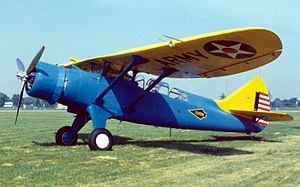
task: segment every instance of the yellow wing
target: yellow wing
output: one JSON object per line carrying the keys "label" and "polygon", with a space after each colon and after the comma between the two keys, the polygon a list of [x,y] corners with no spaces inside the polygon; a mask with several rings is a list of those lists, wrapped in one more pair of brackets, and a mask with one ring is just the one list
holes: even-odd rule
{"label": "yellow wing", "polygon": [[273,32],[263,28],[241,28],[206,34],[190,37],[179,40],[171,40],[171,41],[123,51],[116,53],[97,57],[83,60],[72,59],[72,61],[63,66],[68,67],[72,65],[76,65],[82,69],[89,71],[91,64],[101,67],[101,65],[104,61],[108,61],[114,70],[119,71],[123,69],[131,60],[131,55],[140,55],[150,61],[134,68],[139,72],[144,72],[156,75],[161,74],[162,67],[172,67],[179,70],[170,77],[186,78],[201,77],[216,77],[234,74],[250,70],[264,65],[274,60],[281,54],[282,46],[281,42],[278,36]]}
{"label": "yellow wing", "polygon": [[270,121],[289,121],[293,120],[293,117],[290,115],[285,113],[269,112],[254,111],[240,110],[230,109],[230,112],[235,115],[248,118],[262,118],[263,120]]}

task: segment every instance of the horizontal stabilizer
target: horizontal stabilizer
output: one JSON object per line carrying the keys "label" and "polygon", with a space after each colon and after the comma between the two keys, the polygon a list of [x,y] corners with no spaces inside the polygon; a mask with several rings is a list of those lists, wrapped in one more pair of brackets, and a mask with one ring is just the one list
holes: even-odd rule
{"label": "horizontal stabilizer", "polygon": [[234,109],[230,109],[230,112],[235,115],[248,118],[259,118],[268,121],[289,121],[293,120],[293,117],[290,115],[286,113],[269,112],[257,111],[239,110]]}

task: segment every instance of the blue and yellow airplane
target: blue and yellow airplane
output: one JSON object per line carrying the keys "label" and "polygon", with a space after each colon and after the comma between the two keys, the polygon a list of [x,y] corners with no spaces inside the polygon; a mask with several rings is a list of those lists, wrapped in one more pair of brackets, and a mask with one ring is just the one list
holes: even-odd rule
{"label": "blue and yellow airplane", "polygon": [[[76,145],[78,137],[78,131],[91,119],[95,129],[90,133],[88,143],[91,150],[110,150],[113,145],[113,136],[106,128],[106,120],[112,118],[136,123],[156,126],[187,129],[221,131],[247,133],[247,134],[260,132],[268,125],[269,121],[286,121],[294,119],[289,114],[270,112],[270,102],[266,87],[262,78],[256,77],[231,95],[222,100],[213,100],[192,94],[176,88],[170,89],[167,84],[161,82],[164,77],[187,78],[209,78],[230,75],[250,70],[264,65],[276,59],[282,53],[282,44],[278,36],[273,32],[263,28],[242,28],[195,36],[182,39],[171,39],[170,41],[148,46],[83,60],[71,58],[69,63],[62,65],[53,65],[39,61],[44,50],[43,46],[26,70],[21,60],[17,59],[19,72],[17,76],[23,83],[15,123],[17,122],[24,90],[25,89],[28,95],[45,100],[52,104],[57,102],[67,106],[68,112],[77,114],[71,126],[65,126],[59,129],[56,134],[56,145]],[[157,79],[150,79],[145,85],[145,80],[137,73],[142,72],[157,75]],[[165,94],[160,93],[163,89],[165,90]]]}

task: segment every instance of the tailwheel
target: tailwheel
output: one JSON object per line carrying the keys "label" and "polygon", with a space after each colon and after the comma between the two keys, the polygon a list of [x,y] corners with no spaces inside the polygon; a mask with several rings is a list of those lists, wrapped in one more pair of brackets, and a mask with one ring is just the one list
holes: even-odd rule
{"label": "tailwheel", "polygon": [[68,130],[72,127],[68,126],[64,126],[60,128],[56,133],[55,140],[57,145],[61,145],[68,146],[76,145],[77,143],[78,137],[77,133],[75,137],[71,137],[71,136],[67,134]]}
{"label": "tailwheel", "polygon": [[95,151],[100,150],[111,150],[111,149],[113,145],[113,137],[111,133],[107,129],[101,128],[96,128],[98,129],[94,129],[89,136],[89,145],[90,149]]}

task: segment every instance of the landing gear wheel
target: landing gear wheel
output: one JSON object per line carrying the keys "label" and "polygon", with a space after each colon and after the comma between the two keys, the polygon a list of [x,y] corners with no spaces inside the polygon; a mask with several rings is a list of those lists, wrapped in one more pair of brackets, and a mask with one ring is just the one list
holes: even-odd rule
{"label": "landing gear wheel", "polygon": [[96,128],[98,129],[94,129],[89,136],[89,140],[88,144],[91,150],[97,151],[98,150],[103,150],[101,151],[107,150],[111,150],[111,149],[113,145],[113,137],[111,133],[106,129],[102,128]]}
{"label": "landing gear wheel", "polygon": [[72,127],[69,126],[64,126],[62,127],[56,132],[55,139],[57,145],[61,145],[68,146],[76,145],[77,144],[78,136],[77,134],[70,142],[65,142],[63,139],[64,134]]}

